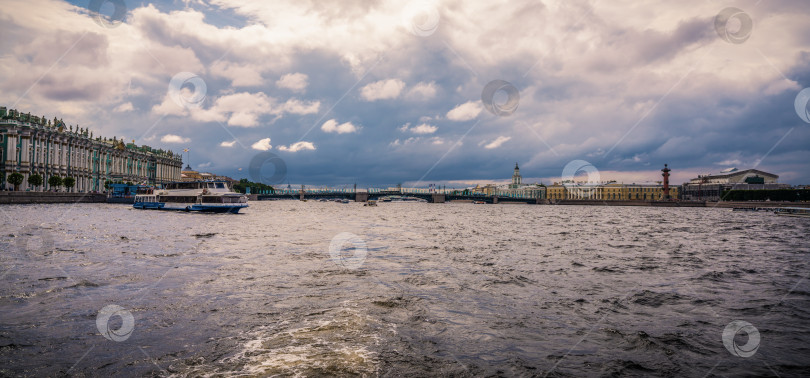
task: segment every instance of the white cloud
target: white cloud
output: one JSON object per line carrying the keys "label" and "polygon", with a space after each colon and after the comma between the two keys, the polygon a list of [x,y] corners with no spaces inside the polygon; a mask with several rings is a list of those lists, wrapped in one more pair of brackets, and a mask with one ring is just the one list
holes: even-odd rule
{"label": "white cloud", "polygon": [[190,139],[189,138],[185,138],[180,136],[171,134],[166,134],[168,135],[164,135],[161,139],[161,142],[166,143],[189,143]]}
{"label": "white cloud", "polygon": [[197,165],[197,168],[208,168],[212,166],[213,165],[212,162],[208,162]]}
{"label": "white cloud", "polygon": [[349,122],[344,123],[339,125],[335,119],[331,119],[322,124],[321,128],[324,132],[331,133],[336,133],[340,134],[349,133],[353,133],[357,131],[358,127]]}
{"label": "white cloud", "polygon": [[456,121],[465,121],[473,119],[477,117],[483,109],[479,101],[469,101],[454,108],[447,113],[446,117],[451,120]]}
{"label": "white cloud", "polygon": [[439,129],[435,126],[424,123],[414,127],[410,127],[410,123],[406,123],[397,129],[402,132],[406,132],[410,131],[411,133],[418,134],[431,134],[437,131]]}
{"label": "white cloud", "polygon": [[113,109],[114,112],[126,112],[134,110],[133,104],[131,102],[127,102],[118,106]]}
{"label": "white cloud", "polygon": [[308,75],[301,73],[292,73],[283,75],[280,79],[276,81],[276,85],[281,88],[286,88],[291,90],[295,92],[303,92],[307,88],[308,84]]}
{"label": "white cloud", "polygon": [[415,127],[411,128],[411,132],[418,134],[431,134],[437,131],[438,127],[423,123]]}
{"label": "white cloud", "polygon": [[[167,93],[164,97],[161,103],[156,105],[152,107],[151,112],[159,115],[167,115],[184,116],[188,114],[185,108],[175,102]],[[192,92],[186,88],[182,88],[179,95],[183,98],[188,98],[191,96]]]}
{"label": "white cloud", "polygon": [[316,149],[313,143],[305,141],[302,141],[291,144],[289,147],[285,146],[279,146],[278,149],[282,151],[295,152],[302,150],[314,150]]}
{"label": "white cloud", "polygon": [[489,149],[494,149],[499,147],[504,143],[510,140],[512,138],[510,137],[500,136],[495,139],[495,140],[488,144],[484,146],[484,148]]}
{"label": "white cloud", "polygon": [[271,138],[265,138],[258,141],[251,145],[252,148],[256,150],[262,151],[266,151],[271,149],[272,147],[271,142]]}
{"label": "white cloud", "polygon": [[216,99],[213,106],[206,110],[199,109],[190,112],[193,119],[200,121],[209,122],[213,121],[220,122],[224,122],[227,120],[227,126],[246,127],[254,127],[259,125],[258,118],[264,114],[280,114],[280,110],[275,105],[275,100],[262,93],[254,93],[241,92],[222,96]]}
{"label": "white cloud", "polygon": [[763,94],[768,95],[776,95],[784,91],[789,90],[795,90],[797,91],[801,89],[801,86],[795,81],[790,80],[786,79],[776,80],[774,82],[767,84],[767,87],[763,90]]}
{"label": "white cloud", "polygon": [[722,161],[718,162],[714,162],[714,164],[724,166],[732,167],[739,166],[743,164],[739,159],[729,159]]}
{"label": "white cloud", "polygon": [[236,144],[236,140],[232,140],[234,141],[224,141],[220,143],[220,146],[223,147],[232,147]]}
{"label": "white cloud", "polygon": [[255,127],[260,125],[259,118],[265,115],[270,115],[279,118],[285,114],[307,115],[317,113],[320,107],[320,101],[307,102],[292,98],[281,104],[277,99],[268,96],[262,92],[254,93],[240,92],[225,95],[218,97],[209,109],[195,109],[189,112],[192,119],[204,122],[227,122],[227,126],[244,127]]}
{"label": "white cloud", "polygon": [[367,85],[361,88],[361,97],[367,101],[374,101],[382,99],[392,99],[398,97],[405,86],[404,82],[398,79],[389,79],[387,80],[381,80]]}
{"label": "white cloud", "polygon": [[428,100],[432,99],[436,96],[437,92],[437,87],[435,82],[431,82],[427,83],[423,82],[418,83],[409,90],[405,98],[412,100]]}
{"label": "white cloud", "polygon": [[320,105],[320,101],[308,102],[304,102],[294,98],[291,98],[285,103],[283,108],[285,112],[293,114],[303,115],[310,114],[314,114],[318,112]]}
{"label": "white cloud", "polygon": [[233,87],[256,86],[260,86],[264,84],[264,81],[261,75],[262,66],[246,64],[238,64],[221,60],[212,65],[209,72],[213,75],[223,77],[231,80],[231,84]]}

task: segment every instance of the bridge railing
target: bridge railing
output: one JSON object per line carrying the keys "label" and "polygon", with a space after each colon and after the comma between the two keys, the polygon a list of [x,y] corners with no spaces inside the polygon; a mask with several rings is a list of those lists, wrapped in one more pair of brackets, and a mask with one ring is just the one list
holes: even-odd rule
{"label": "bridge railing", "polygon": [[[304,188],[305,195],[333,195],[337,194],[352,195],[357,193],[380,194],[384,192],[391,192],[392,194],[409,195],[420,195],[443,194],[450,196],[456,196],[482,198],[491,198],[495,196],[502,198],[529,199],[535,199],[539,195],[521,192],[516,193],[504,191],[498,191],[494,195],[478,192],[472,192],[454,189],[405,188],[395,191],[389,189],[375,188],[356,189],[352,188]],[[297,196],[301,194],[301,189],[286,188],[282,189],[277,189],[273,192],[253,193],[256,194],[263,194],[284,195]]]}

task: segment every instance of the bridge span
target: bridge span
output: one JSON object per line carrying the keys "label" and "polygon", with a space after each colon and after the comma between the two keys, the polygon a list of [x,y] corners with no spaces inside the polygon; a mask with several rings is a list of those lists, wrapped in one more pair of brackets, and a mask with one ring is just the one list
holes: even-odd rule
{"label": "bridge span", "polygon": [[423,199],[430,203],[442,203],[452,201],[481,201],[487,203],[528,203],[532,204],[545,203],[545,199],[527,197],[511,196],[489,196],[482,194],[463,193],[465,191],[439,189],[431,190],[418,188],[414,189],[388,190],[370,188],[365,190],[343,189],[308,189],[300,190],[284,189],[276,190],[271,193],[263,193],[255,195],[256,200],[269,200],[292,199],[301,200],[308,199],[346,199],[358,202],[365,202],[369,200],[378,200],[383,197],[405,197]]}

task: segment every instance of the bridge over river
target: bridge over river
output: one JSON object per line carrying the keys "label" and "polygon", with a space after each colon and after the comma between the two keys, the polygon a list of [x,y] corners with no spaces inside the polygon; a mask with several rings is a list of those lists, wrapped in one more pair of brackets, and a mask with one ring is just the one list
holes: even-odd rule
{"label": "bridge over river", "polygon": [[501,203],[508,202],[537,204],[545,201],[544,199],[514,195],[486,195],[478,193],[471,193],[457,190],[410,188],[404,188],[392,190],[374,188],[362,189],[293,189],[277,189],[270,193],[254,194],[257,200],[292,199],[302,200],[307,199],[346,199],[358,202],[365,202],[369,200],[378,200],[382,197],[393,197],[398,196],[422,199],[432,203],[442,203],[450,201],[482,201],[488,203]]}

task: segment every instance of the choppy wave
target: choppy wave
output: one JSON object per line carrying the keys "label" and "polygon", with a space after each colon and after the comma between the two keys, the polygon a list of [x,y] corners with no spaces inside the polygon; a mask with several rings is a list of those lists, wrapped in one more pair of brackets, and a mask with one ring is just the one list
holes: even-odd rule
{"label": "choppy wave", "polygon": [[[105,204],[9,206],[24,222],[2,224],[0,264],[0,375],[168,376],[600,376],[809,375],[810,310],[810,222],[804,219],[706,209],[384,203],[375,208],[326,202],[273,201],[255,203],[241,216],[207,216],[131,210],[128,206]],[[751,358],[736,357],[723,346],[723,329],[735,319],[751,323],[762,334],[759,351]],[[113,303],[132,314],[135,326],[125,342],[106,339],[96,323],[102,308]],[[364,242],[330,254],[330,245],[344,232]],[[113,315],[108,326],[117,330],[123,319]]]}

